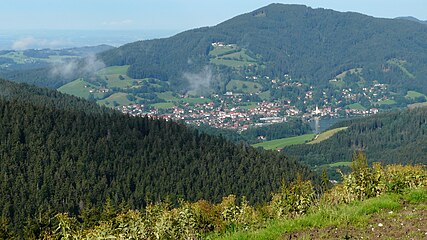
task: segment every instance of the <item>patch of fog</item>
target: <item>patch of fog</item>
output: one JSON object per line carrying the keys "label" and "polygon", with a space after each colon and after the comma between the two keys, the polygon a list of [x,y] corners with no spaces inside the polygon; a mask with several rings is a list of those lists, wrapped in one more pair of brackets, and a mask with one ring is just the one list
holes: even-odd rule
{"label": "patch of fog", "polygon": [[188,90],[193,92],[197,94],[206,94],[211,92],[211,84],[215,81],[217,81],[217,76],[214,75],[213,72],[212,68],[210,66],[206,66],[199,72],[195,73],[191,73],[187,72],[183,74],[184,79],[188,82]]}
{"label": "patch of fog", "polygon": [[53,64],[52,68],[50,70],[50,74],[55,77],[59,77],[68,78],[75,76],[76,72],[82,75],[93,75],[97,71],[106,67],[105,63],[97,58],[94,54],[92,54],[82,60],[74,60],[63,62]]}

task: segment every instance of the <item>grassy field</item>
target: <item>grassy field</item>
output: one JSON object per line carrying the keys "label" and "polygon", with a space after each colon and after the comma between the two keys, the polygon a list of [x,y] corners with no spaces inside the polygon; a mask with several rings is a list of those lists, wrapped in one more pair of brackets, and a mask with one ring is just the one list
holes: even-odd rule
{"label": "grassy field", "polygon": [[415,77],[415,75],[409,71],[409,70],[405,68],[406,61],[403,60],[393,59],[386,62],[392,65],[394,65],[400,68],[400,70],[404,73],[410,78],[414,79]]}
{"label": "grassy field", "polygon": [[174,107],[175,105],[175,104],[170,102],[166,102],[164,103],[157,103],[149,105],[157,109],[169,109]]}
{"label": "grassy field", "polygon": [[353,109],[362,110],[366,110],[365,106],[364,108],[360,103],[355,103],[353,104],[347,105],[346,108]]}
{"label": "grassy field", "polygon": [[[58,91],[79,97],[87,99],[91,93],[90,92],[91,88],[96,90],[99,88],[98,87],[85,81],[81,78],[62,86],[58,90]],[[102,97],[103,95],[95,93],[94,96],[98,97]]]}
{"label": "grassy field", "polygon": [[124,65],[126,66],[113,66],[102,69],[97,72],[97,74],[100,78],[104,79],[107,83],[107,87],[110,88],[130,88],[136,85],[136,80],[131,78],[126,75],[129,67],[129,65]]}
{"label": "grassy field", "polygon": [[397,103],[395,100],[390,99],[381,101],[375,103],[375,105],[381,105],[379,106],[384,105],[393,105]]}
{"label": "grassy field", "polygon": [[[115,93],[110,96],[109,97],[102,100],[98,101],[99,104],[102,104],[110,107],[113,106],[114,102],[115,102],[119,105],[127,105],[135,103],[136,102],[130,101],[128,100],[127,95],[129,94],[125,93]],[[107,104],[108,103],[110,104]]]}
{"label": "grassy field", "polygon": [[349,127],[341,127],[343,128],[338,128],[330,130],[327,131],[320,134],[312,141],[307,143],[308,144],[314,144],[319,143],[331,137],[337,133],[344,130],[348,128]]}
{"label": "grassy field", "polygon": [[349,70],[348,70],[341,73],[336,76],[335,78],[339,80],[343,80],[343,79],[348,73],[350,74],[361,73],[363,69],[364,68],[354,68]]}
{"label": "grassy field", "polygon": [[243,105],[238,106],[243,109],[253,109],[257,107],[258,105],[258,103],[256,102],[247,102]]}
{"label": "grassy field", "polygon": [[324,167],[349,167],[351,166],[351,162],[337,162],[335,163],[322,165],[319,167],[318,168],[318,169],[322,169]]}
{"label": "grassy field", "polygon": [[102,69],[97,72],[98,75],[108,75],[119,74],[126,75],[128,70],[130,66],[131,65],[126,65],[122,66],[115,66],[107,67]]}
{"label": "grassy field", "polygon": [[[136,103],[142,98],[134,97],[137,99],[134,101],[130,101],[127,97],[128,93],[124,92],[126,91],[121,92],[120,89],[128,89],[141,87],[143,83],[147,84],[147,80],[151,86],[160,86],[149,79],[133,79],[127,76],[126,73],[130,65],[124,66],[113,66],[101,69],[95,74],[99,77],[106,82],[106,88],[110,90],[114,88],[119,89],[119,90],[107,98],[103,99],[105,96],[105,94],[98,91],[101,87],[91,84],[83,79],[78,79],[61,87],[62,88],[57,89],[62,92],[80,97],[88,99],[91,94],[89,90],[94,90],[93,94],[96,99],[102,99],[97,101],[100,104],[112,107],[116,105],[127,105]],[[171,99],[175,100],[171,95],[171,91],[167,93],[162,93],[162,99],[168,97]]]}
{"label": "grassy field", "polygon": [[219,56],[224,55],[235,52],[240,50],[238,46],[234,44],[230,44],[232,45],[228,45],[220,47],[214,47],[214,49],[209,52],[210,57],[211,56],[215,56],[215,57]]}
{"label": "grassy field", "polygon": [[241,61],[250,62],[256,62],[256,59],[253,58],[249,56],[246,52],[247,51],[239,51],[241,52],[236,52],[228,54],[223,56],[223,58],[228,58],[237,60]]}
{"label": "grassy field", "polygon": [[329,167],[336,167],[347,166],[351,166],[351,162],[335,162],[337,163],[328,164]]}
{"label": "grassy field", "polygon": [[240,68],[245,66],[249,66],[254,64],[256,63],[245,61],[243,61],[231,59],[215,58],[213,59],[211,59],[210,62],[217,65],[223,65],[235,68]]}
{"label": "grassy field", "polygon": [[422,97],[426,98],[427,97],[423,94],[415,91],[408,91],[406,96],[405,97],[407,98],[414,99],[418,97]]}
{"label": "grassy field", "polygon": [[183,98],[179,100],[183,102],[185,103],[196,104],[202,104],[212,102],[212,100],[208,98],[193,98],[189,97],[191,98]]}
{"label": "grassy field", "polygon": [[291,145],[304,144],[315,144],[325,140],[331,137],[335,134],[348,128],[346,127],[341,127],[343,128],[338,128],[327,131],[320,134],[315,138],[316,134],[307,134],[299,136],[279,139],[264,142],[251,145],[254,147],[261,147],[268,150],[273,150],[280,149],[287,146]]}
{"label": "grassy field", "polygon": [[257,64],[257,60],[248,55],[247,50],[239,48],[237,45],[233,45],[229,46],[216,47],[210,51],[209,55],[211,56],[210,62],[217,65],[223,65],[235,68],[240,68],[246,66]]}
{"label": "grassy field", "polygon": [[[349,70],[348,70],[341,73],[337,75],[334,79],[330,80],[329,81],[330,84],[338,88],[341,88],[345,86],[345,82],[343,81],[344,77],[348,74],[358,74],[362,72],[363,70],[363,68],[354,68]],[[360,79],[362,80],[362,79],[359,74]]]}
{"label": "grassy field", "polygon": [[261,90],[262,86],[261,84],[253,82],[237,80],[232,80],[227,84],[226,89],[227,91],[240,92],[249,93],[253,93],[258,92]]}
{"label": "grassy field", "polygon": [[166,92],[156,93],[157,97],[166,101],[174,102],[179,101],[179,98],[175,97],[171,91]]}
{"label": "grassy field", "polygon": [[313,139],[315,135],[316,134],[307,134],[303,135],[294,137],[279,139],[258,143],[251,146],[256,147],[261,147],[268,150],[276,150],[290,145],[303,144]]}

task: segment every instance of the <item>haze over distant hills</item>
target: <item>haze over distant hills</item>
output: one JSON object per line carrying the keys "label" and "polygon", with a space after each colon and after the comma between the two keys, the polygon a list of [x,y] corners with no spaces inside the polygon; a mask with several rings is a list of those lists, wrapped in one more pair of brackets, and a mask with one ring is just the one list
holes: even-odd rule
{"label": "haze over distant hills", "polygon": [[141,40],[158,38],[171,36],[176,32],[172,30],[92,30],[38,30],[0,30],[0,50],[13,50],[40,49],[50,48],[51,49],[57,49],[81,47],[105,44],[117,47],[130,42]]}

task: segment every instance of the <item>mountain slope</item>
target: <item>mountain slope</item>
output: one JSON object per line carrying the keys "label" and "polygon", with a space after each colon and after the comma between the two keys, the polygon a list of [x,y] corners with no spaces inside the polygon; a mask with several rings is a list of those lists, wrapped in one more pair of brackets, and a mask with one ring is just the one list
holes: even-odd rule
{"label": "mountain slope", "polygon": [[[427,36],[427,27],[410,21],[397,19],[380,19],[356,13],[344,13],[322,9],[313,9],[300,5],[272,4],[256,11],[238,16],[215,26],[186,31],[170,38],[131,43],[100,55],[108,65],[131,65],[128,74],[135,78],[154,77],[170,81],[173,86],[186,86],[184,73],[200,71],[204,66],[209,64],[209,53],[214,42],[223,42],[227,44],[236,44],[257,56],[263,64],[257,71],[268,76],[280,77],[286,74],[319,85],[327,85],[330,79],[347,70],[355,68],[363,68],[363,76],[366,81],[376,80],[390,84],[393,90],[403,90],[419,86],[423,93],[427,93],[427,85],[424,78],[427,70],[423,67],[427,59],[427,44],[424,40]],[[406,74],[401,67],[389,62],[398,59],[411,74]],[[216,70],[228,74],[234,70],[221,66]]]}
{"label": "mountain slope", "polygon": [[386,164],[395,163],[415,164],[413,163],[426,164],[425,153],[427,149],[427,108],[417,108],[410,110],[403,110],[381,114],[365,118],[357,119],[340,123],[335,127],[349,127],[326,140],[316,144],[300,145],[290,146],[283,149],[284,153],[312,166],[317,166],[339,162],[347,161],[351,161],[351,157],[355,150],[364,150],[371,162],[381,162]]}
{"label": "mountain slope", "polygon": [[[278,188],[282,179],[288,181],[295,178],[298,172],[309,178],[314,178],[308,169],[276,152],[263,152],[256,150],[245,144],[236,145],[220,138],[202,134],[174,122],[127,116],[111,110],[85,111],[73,106],[73,101],[89,105],[95,109],[96,105],[49,90],[1,81],[3,93],[0,97],[0,167],[1,171],[0,196],[0,211],[2,215],[12,220],[17,229],[23,228],[25,218],[49,211],[68,212],[76,214],[94,207],[101,207],[108,197],[115,204],[123,203],[132,208],[139,208],[152,201],[157,201],[168,198],[174,202],[178,198],[189,200],[205,199],[219,202],[222,197],[233,193],[239,196],[245,195],[252,203],[265,201],[270,197],[270,193]],[[20,89],[17,94],[26,95],[25,100],[4,89]]]}

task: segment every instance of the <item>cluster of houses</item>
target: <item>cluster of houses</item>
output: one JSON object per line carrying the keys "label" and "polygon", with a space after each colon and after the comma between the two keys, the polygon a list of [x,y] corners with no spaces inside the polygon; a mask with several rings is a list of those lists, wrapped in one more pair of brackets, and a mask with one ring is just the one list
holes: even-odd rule
{"label": "cluster of houses", "polygon": [[[242,131],[247,129],[252,126],[257,126],[287,121],[288,117],[301,117],[307,119],[322,117],[330,118],[341,117],[344,115],[370,115],[379,113],[379,109],[375,108],[367,109],[348,108],[335,106],[325,98],[323,106],[307,106],[307,109],[303,112],[286,100],[270,102],[265,101],[256,103],[250,103],[249,107],[243,100],[244,93],[234,93],[229,91],[222,95],[216,94],[209,97],[214,101],[201,104],[191,104],[182,102],[180,103],[176,102],[174,107],[167,109],[158,109],[148,106],[135,104],[127,106],[120,106],[119,110],[127,114],[138,116],[147,116],[182,121],[188,124],[197,125],[207,125],[218,128],[234,129],[238,131]],[[370,100],[382,99],[386,98],[386,85],[382,84],[376,84],[369,87],[363,88],[362,91],[354,91],[350,88],[342,89],[342,99],[354,100],[361,96],[369,97]],[[313,99],[313,87],[309,87],[303,95],[299,99],[306,104]],[[301,87],[301,82],[280,82],[281,85]],[[220,46],[222,43],[215,43],[216,45]],[[275,83],[279,84],[274,78]],[[327,94],[324,91],[323,95]],[[335,100],[335,103],[339,102]]]}

